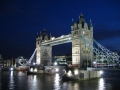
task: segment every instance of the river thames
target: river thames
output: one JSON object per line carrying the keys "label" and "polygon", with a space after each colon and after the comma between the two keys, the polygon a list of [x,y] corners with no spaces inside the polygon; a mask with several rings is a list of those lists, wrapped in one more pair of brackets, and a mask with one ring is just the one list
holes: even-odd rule
{"label": "river thames", "polygon": [[106,76],[104,76],[98,79],[82,81],[62,81],[61,78],[62,74],[57,73],[53,75],[27,75],[26,72],[24,72],[18,71],[20,72],[14,71],[3,71],[5,72],[0,72],[0,90],[120,90],[120,74],[116,73],[116,74],[109,75],[111,74],[107,73]]}

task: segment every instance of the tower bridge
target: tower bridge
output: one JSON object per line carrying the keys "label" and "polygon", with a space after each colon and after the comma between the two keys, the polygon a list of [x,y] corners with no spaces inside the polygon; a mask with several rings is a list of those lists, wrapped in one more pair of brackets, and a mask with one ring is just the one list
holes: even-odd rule
{"label": "tower bridge", "polygon": [[[85,20],[83,15],[81,13],[78,20],[78,22],[74,22],[74,20],[72,20],[71,30],[71,34],[66,35],[62,35],[62,36],[56,38],[51,36],[49,37],[45,30],[44,29],[36,39],[36,48],[34,52],[29,61],[31,61],[33,56],[35,55],[35,51],[36,53],[36,63],[39,65],[51,65],[52,59],[52,46],[63,44],[71,42],[72,44],[72,66],[82,67],[88,63],[92,65],[93,63],[91,62],[96,61],[96,62],[100,60],[103,62],[106,61],[105,64],[109,66],[112,65],[116,66],[115,65],[119,66],[120,62],[120,57],[119,55],[114,53],[107,49],[96,41],[93,37],[93,27],[92,22],[90,19],[90,24],[88,25]],[[99,48],[99,49],[94,46],[94,42]],[[94,58],[95,56],[96,58],[96,59]]]}

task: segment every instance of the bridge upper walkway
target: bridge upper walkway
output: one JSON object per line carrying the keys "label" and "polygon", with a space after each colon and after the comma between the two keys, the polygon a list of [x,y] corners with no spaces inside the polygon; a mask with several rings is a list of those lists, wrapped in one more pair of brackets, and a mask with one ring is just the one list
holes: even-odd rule
{"label": "bridge upper walkway", "polygon": [[71,42],[71,34],[67,35],[62,35],[61,37],[55,38],[54,37],[50,40],[42,42],[41,45],[43,46],[48,45],[52,46],[60,44],[68,43]]}

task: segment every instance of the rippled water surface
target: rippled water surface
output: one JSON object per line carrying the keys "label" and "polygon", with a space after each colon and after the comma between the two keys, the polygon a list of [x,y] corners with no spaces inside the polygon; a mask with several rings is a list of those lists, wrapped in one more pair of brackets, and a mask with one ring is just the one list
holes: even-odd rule
{"label": "rippled water surface", "polygon": [[7,72],[0,72],[0,90],[120,90],[120,75],[107,76],[99,79],[90,80],[82,81],[66,81],[64,82],[60,80],[62,74],[58,74],[58,73],[54,75],[27,75],[26,72],[19,72],[13,71],[9,72],[5,71]]}

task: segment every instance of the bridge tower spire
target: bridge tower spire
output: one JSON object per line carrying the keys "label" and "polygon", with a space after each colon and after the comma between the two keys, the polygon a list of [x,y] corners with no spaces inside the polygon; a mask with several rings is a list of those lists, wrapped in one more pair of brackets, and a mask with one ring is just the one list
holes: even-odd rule
{"label": "bridge tower spire", "polygon": [[81,36],[82,36],[88,41],[92,44],[93,44],[93,40],[92,42],[93,36],[93,31],[92,33],[93,29],[92,24],[90,24],[90,27],[88,26],[86,22],[82,13],[81,13],[79,17],[79,19],[77,23],[72,24],[71,28],[72,42],[72,64],[73,66],[84,67],[85,65],[89,65],[91,60],[93,59],[93,51],[92,51],[88,48],[87,48],[86,44],[82,41]]}

